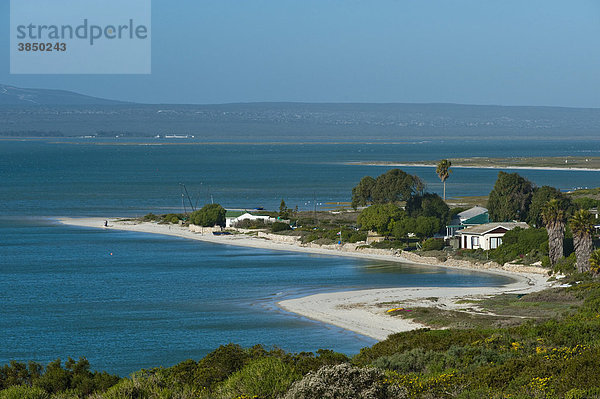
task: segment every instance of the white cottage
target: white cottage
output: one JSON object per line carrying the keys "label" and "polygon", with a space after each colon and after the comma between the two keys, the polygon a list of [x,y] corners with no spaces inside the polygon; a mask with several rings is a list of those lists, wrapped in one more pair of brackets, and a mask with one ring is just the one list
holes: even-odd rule
{"label": "white cottage", "polygon": [[506,232],[517,227],[525,229],[530,227],[524,222],[497,222],[493,223],[487,223],[466,228],[457,232],[457,234],[460,240],[460,249],[480,249],[487,250],[496,248],[502,244],[502,238]]}
{"label": "white cottage", "polygon": [[235,217],[234,216],[230,217],[226,217],[226,227],[234,227],[238,223],[244,220],[261,220],[265,223],[272,223],[278,220],[268,216],[253,215],[247,212],[244,213]]}

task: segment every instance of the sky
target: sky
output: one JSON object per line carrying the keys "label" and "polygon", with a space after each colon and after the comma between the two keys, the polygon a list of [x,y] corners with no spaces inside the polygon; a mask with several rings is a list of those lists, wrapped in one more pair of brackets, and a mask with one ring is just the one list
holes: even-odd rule
{"label": "sky", "polygon": [[0,83],[21,87],[63,89],[100,97],[146,103],[212,104],[217,103],[277,101],[311,102],[442,103],[600,107],[600,0],[239,0],[152,0],[152,73],[148,75],[10,75],[9,70],[9,0],[0,0]]}

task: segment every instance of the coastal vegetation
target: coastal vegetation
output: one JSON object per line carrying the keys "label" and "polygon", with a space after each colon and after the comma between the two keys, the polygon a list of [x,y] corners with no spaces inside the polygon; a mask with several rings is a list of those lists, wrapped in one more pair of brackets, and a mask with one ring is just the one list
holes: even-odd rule
{"label": "coastal vegetation", "polygon": [[597,374],[600,369],[600,282],[589,273],[573,275],[564,280],[564,287],[523,295],[505,295],[472,303],[485,311],[470,317],[468,311],[459,314],[421,309],[399,313],[389,317],[410,317],[433,325],[451,327],[442,330],[424,329],[395,334],[352,357],[328,350],[320,350],[315,353],[289,353],[277,348],[265,348],[259,345],[247,349],[234,344],[223,345],[199,360],[187,360],[173,366],[141,370],[125,378],[89,371],[89,365],[84,358],[76,362],[70,359],[63,366],[58,360],[45,366],[13,362],[0,368],[0,398],[70,398],[182,398],[342,398],[353,397],[376,398],[592,398],[600,395]]}
{"label": "coastal vegetation", "polygon": [[534,190],[532,183],[527,180],[516,173],[508,173],[500,171],[496,182],[493,189],[489,194],[488,205],[489,218],[493,221],[504,221],[519,220],[523,221],[527,220],[529,207]]}
{"label": "coastal vegetation", "polygon": [[207,204],[199,210],[193,212],[190,216],[190,222],[197,225],[205,227],[220,226],[225,226],[225,219],[226,211],[221,205],[217,204]]}
{"label": "coastal vegetation", "polygon": [[[505,234],[502,245],[492,250],[451,248],[442,238],[446,227],[458,213],[469,208],[450,205],[437,194],[425,192],[421,180],[396,168],[376,177],[366,176],[352,189],[353,205],[367,204],[356,210],[342,207],[333,211],[301,211],[289,208],[282,198],[278,212],[259,211],[260,215],[272,217],[271,221],[250,219],[239,222],[236,228],[261,230],[282,235],[296,236],[301,243],[323,245],[357,243],[361,248],[398,249],[411,251],[443,261],[454,259],[484,263],[493,261],[499,264],[513,263],[546,267],[549,272],[570,272],[578,258],[580,271],[590,270],[590,257],[594,247],[594,234],[593,221],[588,213],[583,220],[580,211],[587,211],[600,202],[599,190],[587,189],[564,194],[551,186],[538,187],[516,173],[499,172],[494,188],[487,198],[477,197],[477,203],[487,205],[491,220],[499,221],[521,221],[529,223],[530,229],[516,229]],[[155,215],[150,213],[141,220],[162,223],[192,223],[206,226],[225,225],[225,211],[219,204],[210,204],[190,215],[178,214]]]}
{"label": "coastal vegetation", "polygon": [[407,173],[399,169],[392,169],[376,178],[368,176],[361,179],[357,186],[352,189],[352,207],[365,206],[371,204],[382,204],[406,201],[414,195],[423,193],[424,188],[424,184],[419,177]]}
{"label": "coastal vegetation", "polygon": [[[481,262],[513,263],[542,266],[558,272],[570,270],[576,257],[574,241],[579,247],[580,270],[590,270],[589,258],[594,248],[592,220],[587,216],[587,229],[589,237],[582,241],[579,232],[574,237],[572,226],[582,228],[579,210],[588,210],[600,202],[599,190],[587,189],[565,194],[550,186],[538,187],[516,173],[499,172],[494,188],[486,198],[477,197],[477,203],[487,206],[492,221],[521,221],[529,223],[530,229],[519,229],[506,233],[503,245],[490,251],[452,248],[440,238],[445,232],[445,228],[458,213],[469,208],[450,205],[437,194],[425,192],[421,180],[396,168],[376,177],[364,176],[352,190],[353,204],[362,209],[341,208],[336,211],[300,211],[289,208],[282,198],[278,212],[261,211],[259,215],[270,216],[275,222],[257,219],[241,221],[236,228],[262,230],[277,234],[297,236],[302,244],[313,243],[321,245],[356,243],[363,247],[417,251],[421,255],[436,257],[441,261],[451,259]],[[224,225],[225,210],[218,204],[210,204],[188,216],[181,214],[147,215],[141,220],[162,223],[192,223],[207,226]],[[370,234],[381,238],[369,241]]]}

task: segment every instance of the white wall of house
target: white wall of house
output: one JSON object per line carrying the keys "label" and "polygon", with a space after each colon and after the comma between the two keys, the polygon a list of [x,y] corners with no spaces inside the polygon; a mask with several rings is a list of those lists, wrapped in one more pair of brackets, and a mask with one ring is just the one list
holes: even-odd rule
{"label": "white wall of house", "polygon": [[276,219],[268,216],[259,216],[253,215],[249,213],[245,213],[240,216],[235,218],[226,218],[226,227],[233,227],[239,222],[245,220],[262,220],[266,223],[271,223],[276,221]]}
{"label": "white wall of house", "polygon": [[481,249],[488,250],[497,248],[502,242],[502,238],[505,233],[492,233],[483,235],[475,234],[461,234],[461,248],[468,249]]}

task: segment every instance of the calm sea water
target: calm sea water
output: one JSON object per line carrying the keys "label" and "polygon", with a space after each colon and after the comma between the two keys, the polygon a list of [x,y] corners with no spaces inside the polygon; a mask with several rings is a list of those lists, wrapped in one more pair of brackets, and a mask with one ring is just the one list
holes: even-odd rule
{"label": "calm sea water", "polygon": [[[168,366],[189,358],[199,358],[223,343],[234,342],[247,346],[260,343],[297,351],[329,348],[351,354],[375,341],[346,331],[283,312],[276,307],[277,300],[316,292],[390,286],[450,286],[499,285],[507,280],[488,275],[346,258],[327,257],[224,246],[144,234],[65,227],[52,221],[54,216],[130,215],[181,210],[180,181],[205,203],[210,197],[227,207],[277,207],[282,197],[289,205],[311,210],[314,197],[320,203],[349,200],[351,187],[364,175],[378,175],[388,168],[344,165],[348,161],[407,161],[457,156],[596,155],[600,152],[600,142],[449,142],[398,144],[159,145],[115,145],[124,143],[75,140],[70,143],[0,141],[0,330],[4,340],[0,348],[0,364],[12,359],[46,362],[58,358],[87,356],[93,367],[124,375],[143,367]],[[456,169],[448,182],[449,195],[485,195],[492,187],[498,171],[477,169]],[[562,172],[520,171],[538,185],[549,184],[563,189],[598,185],[599,172]],[[442,189],[432,169],[403,168],[424,178],[432,192]]]}

